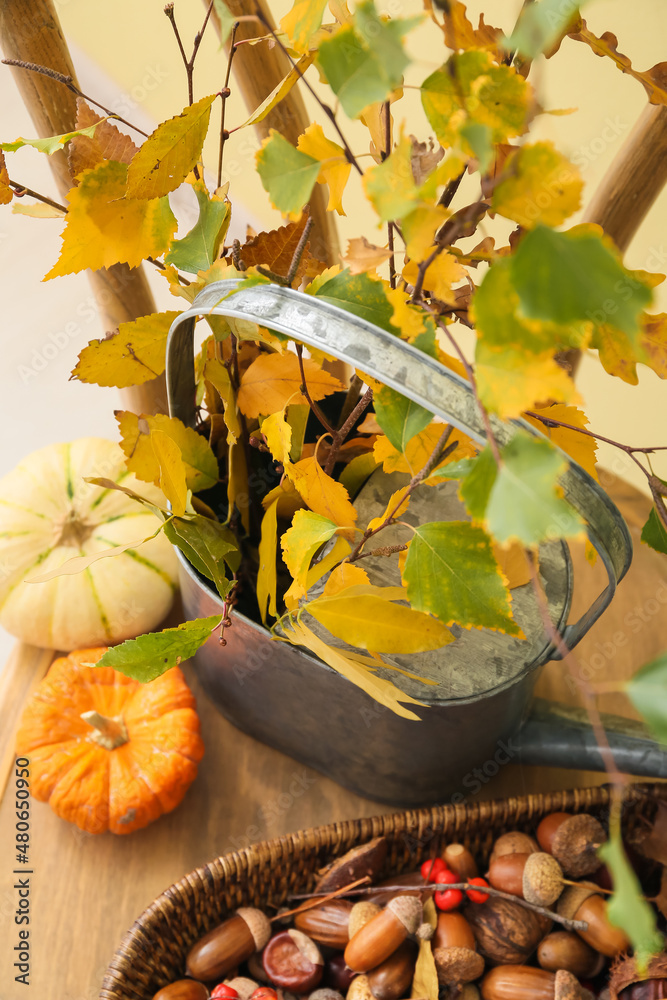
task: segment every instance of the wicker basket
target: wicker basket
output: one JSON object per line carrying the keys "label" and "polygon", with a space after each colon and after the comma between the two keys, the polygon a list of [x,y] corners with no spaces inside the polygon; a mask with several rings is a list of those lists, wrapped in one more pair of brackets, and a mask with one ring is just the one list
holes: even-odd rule
{"label": "wicker basket", "polygon": [[[542,817],[553,811],[590,812],[604,819],[609,801],[609,789],[600,787],[412,811],[338,823],[297,832],[225,855],[190,873],[159,896],[143,913],[128,932],[108,968],[100,994],[101,1000],[150,1000],[158,989],[184,974],[185,957],[191,945],[238,907],[250,905],[272,909],[283,905],[291,894],[311,891],[317,870],[355,846],[383,834],[390,844],[384,873],[389,875],[416,868],[423,859],[432,855],[436,845],[452,839],[466,844],[481,863],[487,860],[494,839],[507,829],[533,830]],[[657,798],[667,800],[667,785],[633,785],[627,792],[623,828],[630,833],[641,821],[640,817],[651,818]]]}

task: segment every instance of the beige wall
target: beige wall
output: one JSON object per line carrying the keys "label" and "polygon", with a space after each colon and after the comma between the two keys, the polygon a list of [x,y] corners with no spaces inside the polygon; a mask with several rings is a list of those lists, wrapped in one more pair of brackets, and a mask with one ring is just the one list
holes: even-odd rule
{"label": "beige wall", "polygon": [[[158,121],[178,112],[186,102],[185,76],[160,0],[113,0],[62,0],[57,5],[67,36],[114,79],[128,118],[137,107]],[[536,125],[536,135],[551,138],[582,166],[588,198],[646,104],[645,92],[636,81],[618,72],[610,61],[598,59],[584,45],[567,40],[557,58],[537,64],[531,77],[545,108],[577,108],[577,112],[562,118],[543,114]],[[594,356],[585,359],[578,379],[593,429],[626,442],[638,444],[667,444],[663,409],[667,389],[649,369],[640,368],[640,386],[632,387],[606,375]],[[585,14],[593,31],[613,30],[619,37],[619,46],[641,70],[667,58],[667,3],[663,0],[592,0]],[[226,172],[232,181],[231,196],[243,202],[266,225],[279,222],[253,172],[254,134],[244,130],[231,138],[226,153]],[[635,238],[626,259],[629,266],[667,270],[667,196],[665,192]],[[212,32],[205,37],[195,75],[196,93],[203,96],[220,88],[226,63]],[[442,43],[437,30],[427,21],[410,39],[410,49],[417,62],[413,76],[418,79],[442,63]],[[355,181],[343,199],[348,215],[339,222],[343,239],[363,233],[373,238],[372,219]],[[471,0],[469,11],[487,10],[487,20],[510,29],[521,0]],[[175,10],[188,50],[205,8],[198,0],[176,0]],[[394,107],[397,117],[408,117],[407,128],[423,139],[429,134],[415,91]],[[617,451],[601,448],[602,462],[645,488],[643,477]],[[422,9],[418,0],[380,0],[378,6],[396,16],[412,15]],[[346,124],[345,130],[356,153],[367,150],[364,129]],[[232,127],[246,117],[240,103],[228,110],[228,123]],[[667,289],[658,289],[655,312],[667,309]],[[274,0],[272,8],[278,18],[289,8],[290,3]],[[210,170],[216,161],[212,142],[205,152]],[[667,460],[656,461],[656,469],[667,479]]]}

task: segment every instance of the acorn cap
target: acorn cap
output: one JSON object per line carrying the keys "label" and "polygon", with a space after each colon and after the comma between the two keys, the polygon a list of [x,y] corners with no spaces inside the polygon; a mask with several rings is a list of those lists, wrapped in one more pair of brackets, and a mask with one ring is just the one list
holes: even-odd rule
{"label": "acorn cap", "polygon": [[589,898],[593,895],[599,894],[599,887],[593,883],[581,882],[574,886],[567,886],[558,900],[557,907],[558,914],[569,919],[574,919],[577,912],[581,905]]}
{"label": "acorn cap", "polygon": [[369,980],[367,975],[356,975],[352,981],[348,989],[346,996],[346,1000],[374,1000],[370,987]]}
{"label": "acorn cap", "polygon": [[429,941],[433,938],[435,931],[435,927],[427,921],[420,924],[416,932],[416,937],[421,941]]}
{"label": "acorn cap", "polygon": [[480,977],[484,970],[484,960],[481,955],[469,948],[454,946],[443,948],[436,948],[433,953],[439,983],[444,985],[457,983],[470,982]]}
{"label": "acorn cap", "polygon": [[560,970],[555,973],[555,984],[554,1000],[594,1000],[592,993],[581,985],[578,980],[570,971]]}
{"label": "acorn cap", "polygon": [[316,943],[307,935],[301,931],[296,929],[290,928],[287,932],[303,957],[313,965],[324,965],[324,960],[322,954]]}
{"label": "acorn cap", "polygon": [[350,912],[348,924],[348,933],[350,939],[366,924],[381,911],[381,907],[369,900],[363,900],[354,904]]}
{"label": "acorn cap", "polygon": [[250,907],[241,907],[235,913],[242,918],[246,923],[254,941],[256,950],[259,951],[263,949],[268,942],[271,935],[271,925],[266,915],[258,909]]}
{"label": "acorn cap", "polygon": [[395,917],[400,920],[406,930],[407,935],[411,936],[415,934],[423,919],[423,908],[420,899],[414,896],[402,895],[393,898],[388,902],[386,909],[392,912]]}
{"label": "acorn cap", "polygon": [[552,841],[551,852],[560,864],[564,872],[571,877],[576,878],[591,874],[599,868],[601,863],[597,855],[597,847],[608,839],[604,829],[598,820],[589,814],[578,814],[570,817],[558,826]]}
{"label": "acorn cap", "polygon": [[539,851],[539,846],[533,837],[521,831],[510,831],[497,838],[493,846],[490,859],[490,863],[498,857],[506,854],[521,853],[531,853]]}
{"label": "acorn cap", "polygon": [[339,991],[326,987],[316,989],[316,990],[309,994],[308,1000],[343,1000],[343,996]]}
{"label": "acorn cap", "polygon": [[617,1000],[619,993],[628,986],[641,981],[655,979],[667,979],[667,952],[664,952],[650,959],[645,975],[639,974],[634,957],[626,955],[616,959],[611,968],[609,986],[611,1000]]}
{"label": "acorn cap", "polygon": [[522,881],[523,895],[526,901],[533,904],[543,906],[549,906],[556,901],[561,894],[563,887],[563,872],[557,860],[549,854],[542,852],[529,854],[525,863]]}
{"label": "acorn cap", "polygon": [[231,979],[225,980],[225,984],[236,990],[239,996],[239,1000],[249,1000],[250,997],[259,986],[259,983],[247,977],[235,977]]}

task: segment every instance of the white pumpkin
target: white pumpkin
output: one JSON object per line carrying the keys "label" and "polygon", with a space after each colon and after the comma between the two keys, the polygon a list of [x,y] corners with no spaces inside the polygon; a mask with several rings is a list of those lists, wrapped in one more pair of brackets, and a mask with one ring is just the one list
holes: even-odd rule
{"label": "white pumpkin", "polygon": [[168,612],[177,588],[177,562],[173,548],[162,533],[134,549],[95,562],[77,574],[60,576],[40,584],[25,581],[60,567],[70,559],[149,537],[158,527],[158,520],[149,510],[119,491],[107,490],[85,482],[83,477],[103,477],[129,487],[154,502],[165,503],[161,492],[151,484],[140,482],[126,468],[122,451],[115,442],[97,438],[83,438],[73,442],[45,447],[27,456],[12,472],[0,480],[0,622],[10,633],[31,644],[66,651],[115,643],[154,629]]}

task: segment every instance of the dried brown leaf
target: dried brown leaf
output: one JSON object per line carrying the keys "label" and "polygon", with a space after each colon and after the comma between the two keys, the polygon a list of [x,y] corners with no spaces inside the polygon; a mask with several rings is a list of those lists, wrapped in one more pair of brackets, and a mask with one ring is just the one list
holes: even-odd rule
{"label": "dried brown leaf", "polygon": [[7,204],[12,200],[13,192],[9,184],[9,177],[5,161],[4,153],[0,149],[0,205]]}
{"label": "dried brown leaf", "polygon": [[417,185],[421,185],[438,163],[444,156],[444,149],[441,145],[434,146],[433,138],[429,137],[428,143],[418,141],[415,136],[410,135],[410,139],[412,147],[411,152],[411,167],[414,180]]}
{"label": "dried brown leaf", "polygon": [[77,98],[77,106],[76,129],[87,127],[97,122],[101,122],[92,137],[77,136],[68,145],[68,160],[72,176],[77,177],[83,170],[94,167],[105,160],[113,160],[129,164],[138,148],[128,136],[124,134],[94,111],[82,98]]}
{"label": "dried brown leaf", "polygon": [[344,265],[349,269],[351,274],[359,274],[375,269],[391,257],[391,251],[385,247],[379,247],[370,243],[364,236],[349,240],[347,252],[343,260]]}
{"label": "dried brown leaf", "polygon": [[611,58],[619,69],[640,82],[646,91],[650,102],[655,105],[667,105],[667,62],[660,62],[647,71],[641,72],[634,69],[629,58],[618,50],[618,38],[611,32],[605,32],[599,37],[588,29],[584,19],[576,26],[580,29],[570,33],[571,38],[586,43],[597,56]]}
{"label": "dried brown leaf", "polygon": [[[296,249],[303,233],[309,213],[304,212],[298,222],[292,222],[278,229],[267,232],[262,232],[247,241],[240,249],[240,258],[247,268],[256,265],[263,265],[282,277],[287,275]],[[326,263],[318,260],[312,255],[307,244],[299,265],[294,284],[297,285],[305,277],[313,278],[326,268]]]}
{"label": "dried brown leaf", "polygon": [[484,14],[480,15],[478,29],[474,28],[467,16],[465,4],[458,0],[449,0],[449,11],[444,14],[444,30],[446,46],[457,51],[478,48],[486,49],[496,54],[498,50],[498,38],[502,34],[500,30],[484,23]]}

